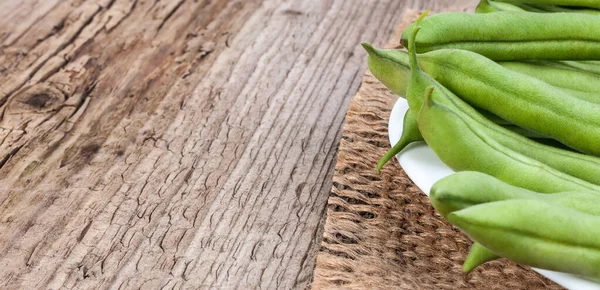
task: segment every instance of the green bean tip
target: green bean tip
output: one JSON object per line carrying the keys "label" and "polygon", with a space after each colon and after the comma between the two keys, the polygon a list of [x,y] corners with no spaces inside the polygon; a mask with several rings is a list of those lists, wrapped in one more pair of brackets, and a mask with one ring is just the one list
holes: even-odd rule
{"label": "green bean tip", "polygon": [[368,52],[366,53],[373,54],[375,53],[375,49],[371,44],[367,42],[363,42],[362,44],[361,42],[362,47]]}

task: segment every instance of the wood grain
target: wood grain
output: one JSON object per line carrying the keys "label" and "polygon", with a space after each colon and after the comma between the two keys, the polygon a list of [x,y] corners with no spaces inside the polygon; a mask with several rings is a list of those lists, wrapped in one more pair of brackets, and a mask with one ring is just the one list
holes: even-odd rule
{"label": "wood grain", "polygon": [[365,54],[358,44],[363,41],[382,43],[394,29],[406,7],[442,9],[448,5],[471,4],[475,1],[320,0],[152,0],[36,0],[22,1],[0,0],[0,289],[64,288],[93,289],[267,288],[272,289],[306,288],[310,286],[341,128],[348,103],[357,90],[366,66]]}

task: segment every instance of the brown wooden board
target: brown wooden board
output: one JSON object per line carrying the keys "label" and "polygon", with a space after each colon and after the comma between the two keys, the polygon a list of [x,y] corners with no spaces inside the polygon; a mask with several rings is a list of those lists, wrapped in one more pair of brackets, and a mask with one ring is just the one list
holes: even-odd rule
{"label": "brown wooden board", "polygon": [[[414,185],[395,159],[384,167],[380,176],[375,173],[376,162],[390,147],[388,139],[388,117],[397,97],[367,71],[358,92],[351,102],[344,126],[333,181],[333,185],[328,201],[322,248],[318,254],[314,282],[315,289],[549,289],[562,289],[558,285],[533,271],[505,260],[491,262],[478,268],[468,275],[462,273],[462,263],[472,242],[456,228],[450,225],[434,211],[427,196]],[[417,18],[420,11],[406,11],[401,23],[386,47],[395,47],[404,28]]]}
{"label": "brown wooden board", "polygon": [[339,0],[0,0],[0,289],[208,289],[284,289],[308,287],[312,278],[341,130],[348,104],[360,85],[366,65],[362,41],[381,43],[391,34],[406,7],[440,9],[464,1]]}

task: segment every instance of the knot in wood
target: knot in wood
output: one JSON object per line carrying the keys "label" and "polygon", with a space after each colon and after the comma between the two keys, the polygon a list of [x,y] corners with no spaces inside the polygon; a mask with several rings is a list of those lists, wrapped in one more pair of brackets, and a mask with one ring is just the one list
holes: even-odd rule
{"label": "knot in wood", "polygon": [[32,112],[36,113],[52,111],[56,109],[62,105],[66,99],[66,97],[62,91],[46,83],[40,83],[42,84],[37,84],[29,88],[17,96],[10,106],[9,110],[13,113],[21,113]]}

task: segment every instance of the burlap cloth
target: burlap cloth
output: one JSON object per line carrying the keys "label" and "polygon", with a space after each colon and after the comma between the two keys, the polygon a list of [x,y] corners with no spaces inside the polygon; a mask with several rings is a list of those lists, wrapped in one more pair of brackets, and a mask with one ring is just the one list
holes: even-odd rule
{"label": "burlap cloth", "polygon": [[[318,254],[313,285],[314,289],[541,289],[562,289],[558,285],[529,269],[505,260],[495,261],[478,268],[468,275],[462,273],[461,267],[472,242],[456,228],[448,224],[434,211],[427,196],[416,187],[401,168],[395,159],[383,168],[381,175],[374,173],[377,160],[391,147],[388,140],[388,117],[397,98],[367,71],[364,77],[361,88],[354,98],[347,113],[329,200],[321,250]],[[389,42],[393,44],[399,43],[399,33],[420,14],[416,11],[407,11],[396,33]]]}

